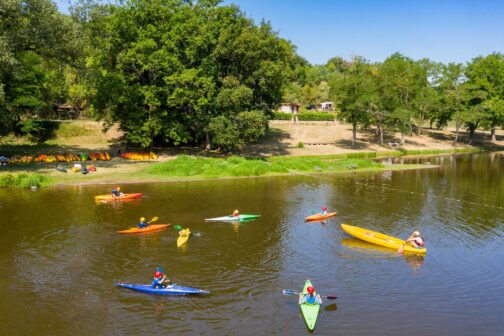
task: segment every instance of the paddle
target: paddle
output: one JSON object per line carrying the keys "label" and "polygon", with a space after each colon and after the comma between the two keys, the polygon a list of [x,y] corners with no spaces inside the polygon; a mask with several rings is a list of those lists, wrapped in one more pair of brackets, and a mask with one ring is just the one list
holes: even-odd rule
{"label": "paddle", "polygon": [[[180,232],[183,228],[179,225],[175,225],[174,228],[177,232]],[[200,237],[201,235],[200,233],[196,232],[191,232],[191,235],[194,236]]]}
{"label": "paddle", "polygon": [[[293,290],[283,289],[282,291],[283,295],[299,295],[300,293],[292,291]],[[322,298],[327,298],[325,299],[334,300],[338,298],[335,296],[323,296],[321,295]]]}
{"label": "paddle", "polygon": [[147,221],[147,224],[151,224],[153,222],[157,221],[159,218],[157,216],[153,217],[148,223]]}

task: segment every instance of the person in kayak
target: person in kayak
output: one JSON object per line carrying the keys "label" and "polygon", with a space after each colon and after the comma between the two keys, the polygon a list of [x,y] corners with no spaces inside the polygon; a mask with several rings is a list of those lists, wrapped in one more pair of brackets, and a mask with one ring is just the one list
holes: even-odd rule
{"label": "person in kayak", "polygon": [[425,247],[425,243],[419,231],[414,231],[406,241],[406,244],[408,244],[418,249],[424,248]]}
{"label": "person in kayak", "polygon": [[115,198],[119,198],[117,197],[125,196],[123,195],[125,194],[120,191],[120,187],[118,186],[112,189],[112,196]]}
{"label": "person in kayak", "polygon": [[323,206],[325,207],[322,207],[322,212],[321,210],[320,215],[324,216],[327,215],[327,207]]}
{"label": "person in kayak", "polygon": [[232,215],[234,217],[239,217],[239,210],[235,210]]}
{"label": "person in kayak", "polygon": [[162,271],[162,269],[158,267],[157,269],[156,267],[156,271],[153,278],[152,283],[153,288],[164,288],[169,284],[172,282],[170,280],[166,278],[166,276]]}
{"label": "person in kayak", "polygon": [[315,291],[313,286],[308,286],[307,289],[307,294],[300,293],[299,296],[299,304],[317,304],[321,305],[322,304],[322,300],[320,296],[318,293],[315,297],[314,295],[314,291]]}
{"label": "person in kayak", "polygon": [[138,224],[138,228],[142,229],[147,227],[149,224],[149,222],[146,222],[146,221],[145,217],[141,217],[139,222]]}

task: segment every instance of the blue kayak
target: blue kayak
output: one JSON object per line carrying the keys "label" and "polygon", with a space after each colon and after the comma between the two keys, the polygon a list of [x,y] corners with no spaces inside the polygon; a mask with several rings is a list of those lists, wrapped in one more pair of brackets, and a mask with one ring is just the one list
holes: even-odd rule
{"label": "blue kayak", "polygon": [[122,287],[138,291],[145,293],[153,294],[166,295],[178,295],[201,294],[209,294],[210,292],[206,290],[203,290],[189,287],[181,286],[175,284],[166,286],[165,288],[154,288],[149,284],[135,284],[119,283],[115,285]]}

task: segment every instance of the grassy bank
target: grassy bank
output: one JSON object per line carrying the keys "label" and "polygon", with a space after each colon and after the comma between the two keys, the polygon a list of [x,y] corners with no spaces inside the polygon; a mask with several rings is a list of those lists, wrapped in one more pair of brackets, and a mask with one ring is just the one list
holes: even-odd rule
{"label": "grassy bank", "polygon": [[266,160],[256,159],[246,159],[242,157],[233,156],[225,159],[221,158],[206,158],[198,157],[180,156],[173,160],[154,164],[146,170],[148,173],[153,175],[174,177],[201,177],[208,178],[229,177],[252,176],[259,176],[275,174],[284,174],[294,172],[320,172],[354,170],[375,168],[379,169],[384,166],[368,159],[351,158],[339,159],[332,159],[301,157],[277,157]]}

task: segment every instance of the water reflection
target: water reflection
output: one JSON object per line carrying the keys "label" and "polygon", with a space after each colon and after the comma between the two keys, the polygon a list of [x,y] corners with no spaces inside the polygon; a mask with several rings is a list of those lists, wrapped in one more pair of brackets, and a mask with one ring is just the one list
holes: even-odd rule
{"label": "water reflection", "polygon": [[397,251],[386,247],[374,244],[369,243],[359,239],[351,237],[345,237],[341,239],[342,246],[350,249],[357,250],[361,253],[367,254],[368,256],[380,258],[384,257],[391,258],[403,258],[408,265],[415,271],[422,267],[424,260],[425,256],[414,254],[410,254],[406,252],[402,254],[397,253]]}

